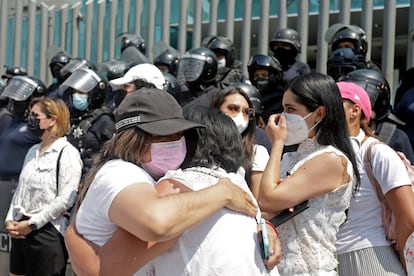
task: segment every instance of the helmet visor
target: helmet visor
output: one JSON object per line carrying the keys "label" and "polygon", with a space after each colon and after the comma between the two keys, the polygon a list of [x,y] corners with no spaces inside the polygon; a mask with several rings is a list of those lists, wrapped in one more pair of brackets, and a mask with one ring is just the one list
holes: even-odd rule
{"label": "helmet visor", "polygon": [[12,78],[12,79],[7,85],[4,89],[3,93],[1,94],[1,98],[5,98],[6,97],[12,99],[16,101],[23,101],[27,99],[31,96],[38,86],[38,84],[34,81],[29,78],[21,76],[16,76]]}
{"label": "helmet visor", "polygon": [[189,58],[185,58],[183,57],[180,62],[177,77],[180,83],[191,82],[196,81],[201,75],[202,74],[206,57],[199,55],[190,55],[194,57]]}
{"label": "helmet visor", "polygon": [[78,69],[83,67],[87,67],[86,65],[87,61],[85,60],[73,60],[66,64],[60,71],[60,75],[63,76],[67,76],[71,74]]}
{"label": "helmet visor", "polygon": [[68,79],[67,79],[63,82],[62,86],[65,90],[68,86],[78,91],[85,93],[92,91],[101,80],[101,79],[96,73],[89,69],[83,68],[77,70],[70,75]]}

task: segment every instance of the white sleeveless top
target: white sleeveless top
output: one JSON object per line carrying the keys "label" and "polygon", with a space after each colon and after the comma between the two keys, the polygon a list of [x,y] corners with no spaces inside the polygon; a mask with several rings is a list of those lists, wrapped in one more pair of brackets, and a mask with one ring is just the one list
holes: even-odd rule
{"label": "white sleeveless top", "polygon": [[[335,248],[336,234],[340,225],[344,222],[346,218],[345,211],[348,207],[352,193],[353,173],[352,163],[346,158],[348,162],[347,171],[351,179],[351,181],[324,195],[309,199],[309,208],[278,227],[280,234],[282,253],[282,260],[278,267],[281,275],[336,275],[335,269],[337,265],[335,254]],[[316,138],[308,139],[301,143],[297,151],[284,154],[281,165],[281,178],[285,178],[287,174],[293,174],[298,168],[309,160],[317,156],[327,152],[332,152],[342,156],[347,157],[342,152],[332,146],[324,146],[317,143]]]}

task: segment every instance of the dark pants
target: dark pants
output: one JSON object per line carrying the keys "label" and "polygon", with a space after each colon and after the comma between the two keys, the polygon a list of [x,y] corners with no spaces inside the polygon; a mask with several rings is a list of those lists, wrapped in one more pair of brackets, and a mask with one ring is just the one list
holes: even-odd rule
{"label": "dark pants", "polygon": [[32,232],[26,236],[26,239],[12,239],[12,246],[10,256],[10,272],[14,274],[30,276],[64,276],[65,274],[66,266],[68,255],[64,242],[64,238],[51,223],[48,223],[38,230]]}
{"label": "dark pants", "polygon": [[4,222],[6,216],[9,209],[10,205],[13,195],[18,183],[18,180],[16,179],[5,180],[0,178],[0,221],[1,219],[0,227],[0,231],[3,232],[8,232],[5,227]]}

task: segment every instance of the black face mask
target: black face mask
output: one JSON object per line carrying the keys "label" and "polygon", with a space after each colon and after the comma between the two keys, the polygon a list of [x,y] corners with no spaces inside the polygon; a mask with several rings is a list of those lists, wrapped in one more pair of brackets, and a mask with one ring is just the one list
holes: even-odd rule
{"label": "black face mask", "polygon": [[274,52],[274,56],[280,63],[285,70],[286,68],[294,63],[295,63],[296,53],[294,50],[288,50],[284,48],[277,48],[272,52]]}
{"label": "black face mask", "polygon": [[270,89],[269,80],[270,79],[262,78],[258,78],[254,80],[253,79],[252,84],[259,90],[260,94],[267,94]]}
{"label": "black face mask", "polygon": [[39,124],[40,122],[40,120],[35,118],[36,117],[30,116],[28,118],[28,128],[34,136],[38,137],[40,138],[43,134],[45,130],[40,128]]}
{"label": "black face mask", "polygon": [[122,102],[126,95],[127,94],[126,90],[120,90],[122,89],[114,91],[113,101],[114,101],[116,107],[118,107],[121,102]]}

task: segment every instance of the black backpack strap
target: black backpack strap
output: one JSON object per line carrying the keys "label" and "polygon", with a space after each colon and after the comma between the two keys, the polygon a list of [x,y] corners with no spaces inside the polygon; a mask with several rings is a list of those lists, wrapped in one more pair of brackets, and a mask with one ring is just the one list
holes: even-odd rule
{"label": "black backpack strap", "polygon": [[61,157],[63,152],[63,149],[67,146],[65,145],[60,151],[58,156],[56,170],[56,196],[58,196],[58,192],[59,178],[60,162]]}
{"label": "black backpack strap", "polygon": [[397,127],[396,124],[391,123],[387,122],[385,122],[381,124],[381,128],[378,134],[377,135],[380,141],[381,140],[383,142],[387,144],[389,144],[390,141]]}

